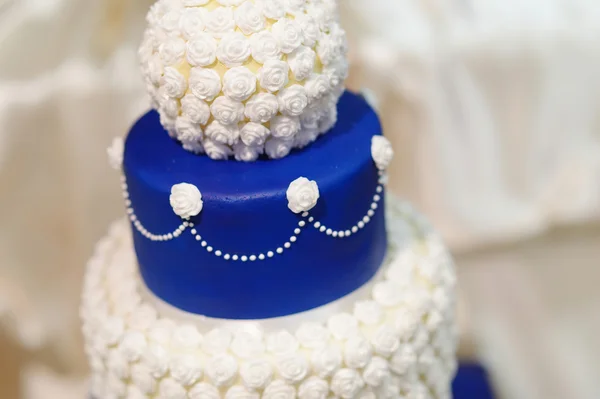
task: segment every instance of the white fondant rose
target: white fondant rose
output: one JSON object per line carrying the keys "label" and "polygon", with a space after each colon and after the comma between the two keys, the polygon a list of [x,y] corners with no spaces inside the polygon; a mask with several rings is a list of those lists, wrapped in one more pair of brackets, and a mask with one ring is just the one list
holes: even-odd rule
{"label": "white fondant rose", "polygon": [[238,331],[235,335],[231,345],[231,349],[234,354],[241,358],[246,359],[257,358],[264,352],[265,348],[262,339],[251,333],[246,331]]}
{"label": "white fondant rose", "polygon": [[184,76],[176,69],[172,67],[166,67],[165,70],[162,83],[166,94],[170,97],[175,98],[181,98],[184,94],[187,89],[187,82]]}
{"label": "white fondant rose", "polygon": [[280,330],[280,331],[272,333],[267,337],[267,350],[277,356],[282,356],[289,355],[294,353],[298,350],[299,344],[296,338],[287,331],[285,330]]}
{"label": "white fondant rose", "polygon": [[233,10],[229,7],[218,7],[212,11],[207,12],[205,15],[205,23],[206,29],[213,37],[218,38],[222,38],[226,34],[233,31],[235,28],[235,21],[233,17]]}
{"label": "white fondant rose", "polygon": [[399,348],[399,344],[398,334],[392,326],[388,325],[383,325],[375,332],[371,338],[371,341],[375,352],[385,357],[388,357]]}
{"label": "white fondant rose", "polygon": [[398,284],[390,281],[385,281],[378,283],[374,286],[372,294],[374,299],[381,305],[385,307],[391,307],[397,305],[402,299],[402,290],[398,290]]}
{"label": "white fondant rose", "polygon": [[212,330],[204,336],[204,341],[202,347],[203,350],[209,354],[214,355],[224,353],[226,352],[231,342],[232,338],[232,334],[226,329],[221,328],[217,328]]}
{"label": "white fondant rose", "polygon": [[117,137],[113,139],[110,147],[107,150],[108,157],[109,159],[109,163],[112,168],[116,170],[121,168],[123,162],[124,152],[124,141],[122,137]]}
{"label": "white fondant rose", "polygon": [[298,383],[303,380],[308,372],[308,363],[305,356],[301,354],[295,354],[282,357],[277,362],[277,368],[281,376],[287,381],[291,383]]}
{"label": "white fondant rose", "polygon": [[316,53],[310,48],[305,46],[301,46],[289,54],[287,60],[293,73],[296,80],[301,81],[307,78],[312,74],[314,68],[316,57]]}
{"label": "white fondant rose", "polygon": [[317,183],[315,181],[311,181],[304,177],[300,177],[292,182],[287,189],[286,196],[288,200],[288,207],[292,212],[297,213],[305,212],[311,210],[316,204],[319,197],[319,191]]}
{"label": "white fondant rose", "polygon": [[176,124],[177,138],[182,141],[189,142],[198,141],[202,139],[202,131],[198,123],[194,123],[186,116],[181,116],[176,119]]}
{"label": "white fondant rose", "polygon": [[338,371],[333,377],[331,381],[331,390],[338,396],[344,399],[350,399],[355,397],[364,385],[364,383],[359,373],[355,370],[346,368]]}
{"label": "white fondant rose", "polygon": [[176,328],[173,333],[171,341],[171,344],[173,348],[186,351],[195,350],[199,349],[202,342],[202,337],[195,326],[191,325],[183,325]]}
{"label": "white fondant rose", "polygon": [[374,301],[370,300],[364,300],[358,301],[354,304],[354,316],[361,322],[367,325],[372,325],[376,324],[380,322],[383,316],[383,311],[381,307]]}
{"label": "white fondant rose", "polygon": [[320,38],[321,32],[318,25],[312,16],[304,14],[296,16],[296,20],[300,26],[302,30],[303,34],[303,44],[309,47],[313,47],[317,42]]}
{"label": "white fondant rose", "polygon": [[319,350],[314,351],[311,360],[312,366],[315,373],[322,378],[326,378],[332,375],[341,367],[342,361],[342,355],[339,349],[333,345]]}
{"label": "white fondant rose", "polygon": [[224,354],[215,356],[209,361],[206,367],[206,373],[208,376],[217,387],[221,387],[228,384],[233,381],[236,376],[238,367],[236,360],[232,356]]}
{"label": "white fondant rose", "polygon": [[302,346],[306,348],[313,349],[321,348],[327,345],[329,338],[329,331],[319,323],[311,322],[306,322],[301,325],[296,332],[296,336]]}
{"label": "white fondant rose", "polygon": [[308,104],[308,98],[304,86],[296,84],[289,87],[282,89],[277,96],[280,110],[284,115],[291,116],[297,116],[301,115]]}
{"label": "white fondant rose", "polygon": [[345,362],[348,367],[357,368],[361,368],[366,366],[370,360],[372,353],[371,348],[367,340],[359,336],[355,336],[347,340],[344,346],[344,356]]}
{"label": "white fondant rose", "polygon": [[[140,390],[145,394],[151,395],[155,392],[157,385],[156,379],[152,375],[150,368],[142,363],[138,363],[131,366],[131,379]],[[113,368],[109,366],[112,369]]]}
{"label": "white fondant rose", "polygon": [[279,60],[281,56],[279,43],[271,32],[267,31],[262,31],[252,35],[250,38],[250,43],[252,56],[258,63],[262,64],[269,60]]}
{"label": "white fondant rose", "polygon": [[163,86],[158,89],[157,93],[159,108],[170,118],[176,119],[179,114],[179,104],[177,99],[170,97],[167,93],[167,86]]}
{"label": "white fondant rose", "polygon": [[[207,137],[216,143],[220,143],[228,146],[232,146],[239,141],[239,130],[236,125],[225,125],[215,120],[207,127],[205,132]],[[205,141],[205,149],[209,154],[209,150]],[[227,156],[231,154],[231,151],[227,151]]]}
{"label": "white fondant rose", "polygon": [[288,54],[292,52],[302,44],[303,38],[302,30],[296,21],[287,18],[283,18],[272,25],[272,29],[271,30],[280,45],[282,52]]}
{"label": "white fondant rose", "polygon": [[244,386],[237,385],[228,389],[225,395],[224,399],[258,399],[261,397],[258,393],[247,390]]}
{"label": "white fondant rose", "polygon": [[203,31],[205,26],[202,17],[202,10],[197,8],[184,8],[182,12],[179,23],[183,36],[187,39],[189,39],[199,32]]}
{"label": "white fondant rose", "polygon": [[245,386],[251,389],[263,389],[271,380],[273,373],[271,365],[267,360],[255,360],[244,364],[240,370],[240,375]]}
{"label": "white fondant rose", "polygon": [[159,387],[159,392],[158,397],[168,399],[187,399],[187,393],[184,387],[173,379],[171,378],[165,378],[160,382]]}
{"label": "white fondant rose", "polygon": [[176,355],[171,361],[170,368],[171,377],[183,386],[188,386],[192,385],[202,377],[202,368],[200,360],[197,356],[190,354]]}
{"label": "white fondant rose", "polygon": [[300,117],[302,128],[317,129],[319,125],[319,121],[324,113],[322,106],[320,101],[312,101]]}
{"label": "white fondant rose", "polygon": [[182,98],[181,103],[182,111],[183,115],[187,116],[191,122],[196,123],[202,125],[206,125],[210,117],[210,108],[206,102],[202,101],[192,94],[188,94]]}
{"label": "white fondant rose", "polygon": [[358,323],[356,319],[351,315],[347,313],[339,313],[329,318],[327,325],[329,329],[333,336],[339,340],[344,340],[358,333]]}
{"label": "white fondant rose", "polygon": [[315,141],[319,135],[318,129],[314,128],[304,128],[294,136],[294,148],[302,148]]}
{"label": "white fondant rose", "polygon": [[142,359],[143,363],[147,365],[151,371],[152,375],[156,378],[160,378],[165,375],[168,369],[169,359],[169,355],[165,348],[158,344],[151,344],[145,352]]}
{"label": "white fondant rose", "polygon": [[416,366],[417,360],[417,356],[413,348],[408,345],[404,345],[396,351],[393,355],[390,360],[390,367],[392,371],[398,375],[406,375],[410,370]]}
{"label": "white fondant rose", "polygon": [[145,350],[147,346],[147,341],[145,336],[143,333],[135,331],[126,332],[119,346],[119,351],[131,362],[137,361]]}
{"label": "white fondant rose", "polygon": [[372,156],[375,162],[378,169],[383,170],[387,169],[393,157],[394,153],[391,144],[388,139],[383,136],[373,136],[372,141],[371,150]]}
{"label": "white fondant rose", "polygon": [[[244,118],[244,105],[240,102],[221,95],[220,97],[216,98],[210,107],[211,112],[215,119],[223,125],[231,125],[236,124]],[[228,141],[218,140],[214,137],[210,137],[214,139],[232,145],[235,140],[232,142]]]}
{"label": "white fondant rose", "polygon": [[255,32],[259,32],[263,30],[265,26],[265,20],[260,8],[256,6],[250,1],[246,1],[236,9],[234,15],[237,26],[245,35],[250,35]]}
{"label": "white fondant rose", "polygon": [[318,74],[313,74],[305,83],[305,88],[309,99],[314,100],[323,98],[331,89],[330,85],[329,80],[326,75]]}
{"label": "white fondant rose", "polygon": [[164,65],[175,65],[179,63],[185,56],[186,48],[185,41],[180,38],[167,38],[159,47],[159,54],[162,61]]}
{"label": "white fondant rose", "polygon": [[255,75],[245,67],[241,66],[239,67],[235,67],[229,70],[224,74],[223,81],[223,91],[225,95],[234,100],[239,101],[246,101],[256,90],[256,86],[257,80]]}
{"label": "white fondant rose", "polygon": [[240,133],[240,138],[243,143],[247,146],[254,147],[262,147],[264,144],[269,134],[269,129],[263,125],[258,123],[250,122],[241,128]]}
{"label": "white fondant rose", "polygon": [[203,32],[201,32],[194,35],[187,44],[187,59],[191,66],[208,66],[215,62],[216,58],[217,42],[211,35]]}
{"label": "white fondant rose", "polygon": [[258,158],[264,151],[264,146],[248,146],[244,144],[244,143],[240,141],[234,147],[234,156],[236,160],[244,162],[252,162],[258,159]]}
{"label": "white fondant rose", "polygon": [[329,78],[331,87],[334,87],[342,85],[344,80],[346,79],[348,75],[349,65],[347,60],[343,57],[339,57],[331,62],[329,65],[325,66],[322,73]]}
{"label": "white fondant rose", "polygon": [[228,145],[222,143],[211,139],[205,139],[203,142],[204,150],[208,156],[212,159],[217,160],[224,160],[234,153]]}
{"label": "white fondant rose", "polygon": [[221,398],[219,390],[212,385],[208,383],[203,382],[195,385],[188,393],[189,399],[219,399]]}
{"label": "white fondant rose", "polygon": [[280,0],[256,0],[255,2],[261,9],[263,14],[268,18],[277,20],[281,18],[285,15],[285,8]]}
{"label": "white fondant rose", "polygon": [[363,379],[368,385],[376,387],[381,385],[390,374],[388,363],[385,359],[376,356],[372,358],[368,365],[365,368],[363,372]]}
{"label": "white fondant rose", "polygon": [[251,53],[250,44],[246,36],[239,32],[230,32],[223,36],[217,48],[217,57],[221,63],[230,68],[237,66],[240,66],[250,57]]}
{"label": "white fondant rose", "polygon": [[258,72],[259,76],[259,80],[261,87],[271,92],[276,92],[283,88],[288,83],[289,67],[287,63],[283,61],[273,60],[267,60]]}
{"label": "white fondant rose", "polygon": [[201,211],[203,206],[202,195],[196,186],[186,183],[181,183],[172,186],[170,198],[170,203],[175,213],[182,218],[185,219],[198,215]]}
{"label": "white fondant rose", "polygon": [[341,52],[335,39],[332,35],[328,34],[323,34],[318,42],[316,49],[320,60],[322,64],[326,66],[329,65],[340,56]]}
{"label": "white fondant rose", "polygon": [[329,391],[329,387],[328,382],[316,376],[312,376],[302,383],[299,388],[298,395],[299,399],[327,399]]}
{"label": "white fondant rose", "polygon": [[189,84],[192,94],[202,100],[211,101],[221,92],[221,80],[219,75],[215,70],[198,67],[191,68]]}
{"label": "white fondant rose", "polygon": [[174,36],[178,34],[179,32],[181,12],[182,10],[175,9],[171,9],[164,14],[160,20],[160,27],[167,32]]}
{"label": "white fondant rose", "polygon": [[196,140],[192,139],[193,140],[188,140],[184,138],[181,138],[180,140],[183,148],[188,151],[192,152],[196,154],[200,154],[204,153],[204,147],[201,141]]}
{"label": "white fondant rose", "polygon": [[265,147],[265,151],[270,158],[275,159],[279,159],[284,157],[288,155],[292,148],[293,142],[294,141],[283,139],[276,138],[272,138],[266,141]]}
{"label": "white fondant rose", "polygon": [[261,123],[265,123],[271,120],[278,112],[279,105],[277,99],[277,97],[269,93],[258,93],[250,98],[246,103],[245,114],[252,122]]}

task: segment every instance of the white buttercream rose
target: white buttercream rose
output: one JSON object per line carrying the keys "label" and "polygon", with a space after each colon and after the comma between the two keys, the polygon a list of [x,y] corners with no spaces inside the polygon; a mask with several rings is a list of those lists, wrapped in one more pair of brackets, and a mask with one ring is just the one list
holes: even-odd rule
{"label": "white buttercream rose", "polygon": [[333,377],[331,381],[331,390],[338,396],[344,399],[351,399],[355,397],[365,384],[359,373],[355,370],[346,368],[338,371]]}
{"label": "white buttercream rose", "polygon": [[397,331],[390,325],[383,325],[375,332],[371,338],[371,342],[376,353],[388,358],[391,354],[397,350],[400,344]]}
{"label": "white buttercream rose", "polygon": [[305,88],[309,99],[313,100],[320,99],[330,92],[331,88],[328,77],[324,75],[320,74],[313,74],[305,83]]}
{"label": "white buttercream rose", "polygon": [[258,159],[260,155],[264,153],[264,146],[249,146],[240,141],[234,147],[234,157],[237,161],[248,162],[252,162]]}
{"label": "white buttercream rose", "polygon": [[346,341],[344,348],[344,359],[347,366],[353,368],[361,368],[366,366],[370,360],[372,355],[371,347],[369,343],[365,338],[358,336],[354,336]]}
{"label": "white buttercream rose", "polygon": [[280,380],[276,380],[271,382],[264,391],[262,397],[264,399],[296,399],[296,391],[294,387]]}
{"label": "white buttercream rose", "polygon": [[[215,120],[206,128],[205,133],[208,138],[215,142],[223,144],[228,146],[232,146],[239,141],[239,130],[237,125],[225,125],[216,120]],[[204,146],[207,153],[210,153],[205,141]],[[228,151],[228,155],[230,155],[232,151]]]}
{"label": "white buttercream rose", "polygon": [[154,54],[148,59],[147,69],[148,77],[150,81],[153,85],[159,85],[164,71],[164,67],[163,63],[159,54]]}
{"label": "white buttercream rose", "polygon": [[285,8],[280,0],[256,0],[255,2],[260,8],[262,12],[266,18],[277,20],[281,18],[285,15]]}
{"label": "white buttercream rose", "polygon": [[125,333],[119,345],[119,350],[125,357],[127,359],[132,362],[137,361],[145,350],[147,346],[147,341],[145,336],[143,333],[136,331],[130,331]]}
{"label": "white buttercream rose", "polygon": [[210,108],[207,103],[199,99],[195,95],[189,94],[182,98],[181,102],[181,106],[183,115],[188,117],[191,122],[196,123],[202,125],[206,125],[211,115]]}
{"label": "white buttercream rose", "polygon": [[106,358],[106,367],[110,369],[116,376],[122,379],[127,379],[129,376],[129,364],[128,360],[125,356],[120,350],[116,349],[109,349]]}
{"label": "white buttercream rose", "polygon": [[323,115],[319,121],[319,125],[318,127],[319,131],[323,133],[327,132],[332,129],[337,121],[337,108],[334,104],[324,111]]}
{"label": "white buttercream rose", "polygon": [[247,146],[254,147],[262,147],[264,144],[269,134],[269,129],[263,125],[258,123],[249,122],[240,129],[240,138],[241,142]]}
{"label": "white buttercream rose", "polygon": [[239,32],[231,32],[224,35],[217,48],[217,57],[221,63],[230,68],[237,66],[241,66],[251,55],[251,50],[249,41],[246,36]]}
{"label": "white buttercream rose", "polygon": [[124,152],[124,141],[122,137],[117,137],[113,139],[110,147],[107,150],[109,161],[110,166],[114,169],[117,170],[121,168],[123,162]]}
{"label": "white buttercream rose", "polygon": [[320,101],[314,101],[309,104],[303,113],[300,117],[302,128],[317,129],[318,131],[319,121],[322,117],[324,113]]}
{"label": "white buttercream rose", "polygon": [[180,38],[174,37],[165,39],[164,43],[161,43],[158,49],[158,52],[162,61],[164,65],[168,65],[169,66],[178,64],[185,56],[186,49],[186,45],[184,40]]}
{"label": "white buttercream rose", "polygon": [[296,332],[296,337],[299,341],[302,346],[306,348],[313,349],[321,348],[326,346],[328,342],[330,334],[327,328],[323,327],[321,324],[314,322],[306,322],[301,325]]}
{"label": "white buttercream rose", "polygon": [[300,26],[296,21],[286,18],[282,18],[272,25],[271,31],[279,43],[282,52],[288,54],[292,52],[302,44],[303,38],[302,30]]}
{"label": "white buttercream rose", "polygon": [[170,202],[174,212],[183,219],[187,219],[200,213],[203,207],[202,195],[196,186],[186,183],[182,183],[173,185],[171,189]]}
{"label": "white buttercream rose", "polygon": [[205,26],[203,20],[203,10],[198,8],[184,8],[182,12],[179,22],[180,28],[183,35],[186,39],[189,39],[199,32],[203,31]]}
{"label": "white buttercream rose", "polygon": [[296,338],[286,330],[280,330],[280,331],[272,333],[267,336],[267,350],[277,356],[283,356],[292,354],[296,352],[299,348],[299,344]]}
{"label": "white buttercream rose", "polygon": [[218,388],[227,385],[234,380],[237,374],[238,366],[234,357],[224,354],[212,357],[209,361],[206,367],[206,374]]}
{"label": "white buttercream rose", "polygon": [[315,141],[319,135],[318,129],[314,128],[304,128],[294,136],[294,148],[302,148]]}
{"label": "white buttercream rose", "polygon": [[298,397],[301,399],[327,399],[329,391],[329,386],[327,382],[321,378],[314,376],[312,376],[302,383],[299,388],[298,393]]}
{"label": "white buttercream rose", "polygon": [[220,399],[221,397],[219,390],[212,385],[208,383],[203,382],[195,385],[190,389],[188,393],[189,399]]}
{"label": "white buttercream rose", "polygon": [[296,20],[302,30],[303,34],[303,44],[309,47],[313,47],[317,42],[321,36],[321,32],[318,25],[313,17],[305,14],[296,16]]}
{"label": "white buttercream rose", "polygon": [[202,377],[202,366],[199,358],[192,354],[184,354],[180,355],[177,355],[172,358],[170,365],[170,372],[173,379],[184,386],[191,386]]}
{"label": "white buttercream rose", "polygon": [[203,146],[206,153],[211,159],[218,160],[224,160],[233,154],[232,149],[226,144],[207,138],[203,142]]}
{"label": "white buttercream rose", "polygon": [[169,97],[176,98],[181,98],[184,94],[187,89],[187,82],[184,76],[176,69],[172,67],[166,67],[164,73],[162,80],[162,84],[164,91]]}
{"label": "white buttercream rose", "polygon": [[311,210],[316,204],[319,197],[319,191],[317,183],[315,181],[311,181],[304,177],[300,177],[292,182],[289,186],[286,192],[286,196],[288,201],[288,207],[292,212],[297,213],[305,212]]}
{"label": "white buttercream rose", "polygon": [[203,32],[199,32],[193,36],[187,44],[187,59],[191,66],[207,66],[213,64],[216,59],[217,42],[210,34]]}
{"label": "white buttercream rose", "polygon": [[258,74],[261,87],[271,92],[276,92],[283,88],[289,82],[289,66],[285,61],[271,60],[267,60],[259,71]]}
{"label": "white buttercream rose", "polygon": [[[244,119],[244,105],[240,102],[221,95],[211,104],[210,109],[214,119],[224,125],[231,125],[236,124]],[[234,142],[219,140],[213,136],[209,136],[214,139],[232,145]]]}
{"label": "white buttercream rose", "polygon": [[204,147],[201,141],[193,139],[191,140],[184,139],[180,139],[183,148],[188,151],[192,152],[196,154],[200,154],[204,153]]}
{"label": "white buttercream rose", "polygon": [[180,384],[171,378],[165,378],[160,382],[158,390],[159,390],[158,397],[168,399],[187,399],[187,393],[185,388]]}
{"label": "white buttercream rose", "polygon": [[202,130],[198,124],[191,121],[189,117],[185,116],[181,116],[176,119],[175,125],[177,134],[177,139],[183,142],[189,142],[198,141],[202,139]]}
{"label": "white buttercream rose", "polygon": [[384,281],[376,284],[375,285],[372,292],[373,298],[381,305],[387,307],[391,307],[397,305],[402,299],[402,290],[398,290],[398,284],[391,281]]}
{"label": "white buttercream rose", "polygon": [[363,379],[367,385],[376,387],[381,385],[390,374],[388,363],[385,359],[375,356],[371,360],[368,364],[363,371]]}
{"label": "white buttercream rose", "polygon": [[284,0],[285,9],[288,14],[296,16],[299,15],[304,15],[305,6],[306,2],[305,0]]}
{"label": "white buttercream rose", "polygon": [[202,348],[206,353],[213,355],[224,353],[226,352],[230,344],[232,339],[232,335],[227,329],[221,328],[216,328],[207,333],[204,337]]}
{"label": "white buttercream rose", "polygon": [[245,386],[251,389],[263,389],[271,380],[273,372],[270,362],[263,360],[256,360],[243,364],[240,370],[240,375]]}
{"label": "white buttercream rose", "polygon": [[354,306],[354,316],[361,322],[367,325],[372,325],[376,324],[380,322],[383,316],[383,311],[381,307],[374,301],[370,300],[362,300],[356,302]]}
{"label": "white buttercream rose", "polygon": [[278,115],[273,118],[270,123],[272,135],[277,138],[288,140],[292,139],[294,135],[300,131],[301,127],[299,118],[292,116]]}
{"label": "white buttercream rose", "polygon": [[157,383],[156,379],[152,375],[152,373],[149,367],[142,363],[138,363],[131,366],[131,379],[138,388],[145,394],[151,395],[155,392],[157,387]]}
{"label": "white buttercream rose", "polygon": [[263,354],[265,349],[264,344],[261,338],[255,335],[250,332],[241,330],[235,333],[231,346],[231,349],[234,354],[241,358],[246,359],[256,358]]}
{"label": "white buttercream rose", "polygon": [[265,147],[265,151],[270,158],[275,159],[279,159],[284,157],[288,155],[291,150],[293,145],[293,141],[288,139],[272,138],[266,141]]}
{"label": "white buttercream rose", "polygon": [[151,344],[148,348],[144,353],[142,357],[142,362],[148,366],[154,378],[160,378],[165,375],[168,370],[169,360],[169,354],[165,348],[161,345],[157,344]]}
{"label": "white buttercream rose", "polygon": [[258,93],[250,98],[246,103],[245,114],[252,122],[261,123],[265,123],[271,120],[278,112],[279,103],[276,96],[269,93]]}
{"label": "white buttercream rose", "polygon": [[221,92],[221,79],[219,75],[215,70],[198,67],[191,68],[190,75],[189,84],[192,94],[202,100],[211,101]]}
{"label": "white buttercream rose", "polygon": [[284,115],[291,116],[300,116],[308,104],[308,98],[304,86],[296,84],[289,87],[282,89],[277,96],[280,110]]}
{"label": "white buttercream rose", "polygon": [[180,22],[181,15],[183,10],[179,9],[172,8],[160,18],[159,26],[166,32],[174,36],[179,34]]}
{"label": "white buttercream rose", "polygon": [[202,342],[202,335],[198,331],[196,327],[192,325],[187,324],[179,326],[174,330],[171,341],[171,345],[174,349],[186,351],[195,350],[199,349]]}
{"label": "white buttercream rose", "polygon": [[279,358],[277,362],[277,368],[280,375],[287,381],[291,383],[298,383],[303,380],[306,376],[308,372],[308,363],[305,356],[302,354],[292,354],[294,355],[289,355]]}
{"label": "white buttercream rose", "polygon": [[358,331],[358,322],[351,314],[347,313],[340,313],[330,317],[327,323],[329,329],[333,336],[339,340],[343,340],[355,335]]}
{"label": "white buttercream rose", "polygon": [[226,395],[225,393],[224,399],[259,399],[260,395],[258,393],[248,390],[244,386],[236,385],[227,390]]}
{"label": "white buttercream rose", "polygon": [[250,43],[252,56],[256,62],[262,64],[269,60],[279,60],[281,57],[281,53],[279,43],[270,31],[262,31],[252,35],[250,38]]}
{"label": "white buttercream rose", "polygon": [[416,367],[417,361],[417,356],[414,350],[411,346],[407,345],[402,345],[393,355],[390,360],[389,364],[391,369],[395,374],[403,376],[410,372]]}
{"label": "white buttercream rose", "polygon": [[300,81],[304,80],[309,77],[312,73],[315,65],[316,57],[316,53],[310,48],[305,46],[301,46],[289,54],[287,60],[293,73],[296,80]]}
{"label": "white buttercream rose", "polygon": [[235,28],[235,22],[232,8],[228,7],[218,7],[215,9],[205,13],[204,20],[207,31],[216,38],[222,38],[226,34],[233,31]]}
{"label": "white buttercream rose", "polygon": [[259,32],[263,30],[265,26],[265,19],[260,9],[250,1],[246,1],[235,10],[234,17],[238,28],[246,35],[250,35],[255,32]]}
{"label": "white buttercream rose", "polygon": [[234,100],[239,101],[246,101],[256,90],[256,86],[257,80],[255,75],[248,69],[246,67],[240,66],[228,70],[223,77],[223,91],[225,95]]}
{"label": "white buttercream rose", "polygon": [[157,97],[159,108],[163,111],[166,116],[170,118],[175,119],[179,116],[179,104],[177,99],[170,97],[167,93],[167,85],[160,87],[157,92]]}
{"label": "white buttercream rose", "polygon": [[372,156],[376,164],[378,169],[383,170],[387,169],[392,160],[394,153],[391,144],[388,139],[383,136],[373,136],[372,140],[371,149]]}

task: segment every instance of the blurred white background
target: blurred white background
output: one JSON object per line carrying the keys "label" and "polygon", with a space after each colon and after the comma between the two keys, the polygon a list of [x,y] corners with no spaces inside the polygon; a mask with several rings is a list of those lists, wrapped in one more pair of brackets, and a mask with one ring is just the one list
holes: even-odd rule
{"label": "blurred white background", "polygon": [[[514,399],[590,399],[600,397],[600,237],[600,8],[595,0],[341,0],[346,26],[351,39],[353,69],[348,85],[357,90],[369,89],[377,101],[387,136],[393,140],[397,154],[391,180],[395,192],[411,200],[432,219],[456,254],[460,275],[463,321],[463,357],[475,357],[487,365],[499,397]],[[137,66],[136,53],[150,0],[0,0],[0,326],[0,396],[4,398],[82,398],[85,393],[85,367],[77,311],[84,263],[110,221],[123,213],[116,179],[106,163],[105,149],[115,135],[124,135],[133,121],[148,107]]]}

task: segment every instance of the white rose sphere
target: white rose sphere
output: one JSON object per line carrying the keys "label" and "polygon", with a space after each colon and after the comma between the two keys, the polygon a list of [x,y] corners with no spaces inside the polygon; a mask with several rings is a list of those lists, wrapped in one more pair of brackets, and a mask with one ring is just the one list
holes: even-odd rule
{"label": "white rose sphere", "polygon": [[292,182],[287,189],[286,196],[288,200],[288,207],[292,212],[297,213],[305,212],[311,210],[316,204],[319,197],[319,191],[317,183],[315,181],[311,181],[304,177],[300,177]]}
{"label": "white rose sphere", "polygon": [[146,19],[148,24],[138,53],[145,83],[153,107],[157,109],[161,123],[170,136],[180,141],[184,149],[216,159],[234,158],[239,161],[251,162],[263,154],[270,158],[284,158],[294,148],[306,147],[336,123],[335,106],[341,95],[348,68],[346,57],[347,46],[344,30],[340,27],[337,7],[335,1],[288,0],[158,0],[151,8]]}

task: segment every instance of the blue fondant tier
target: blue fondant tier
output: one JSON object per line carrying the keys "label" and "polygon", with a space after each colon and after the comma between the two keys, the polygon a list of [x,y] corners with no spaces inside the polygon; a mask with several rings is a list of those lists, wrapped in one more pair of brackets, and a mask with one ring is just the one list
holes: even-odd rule
{"label": "blue fondant tier", "polygon": [[[150,290],[165,301],[184,310],[212,317],[238,319],[258,319],[292,314],[323,305],[352,292],[370,279],[382,264],[386,249],[386,233],[382,198],[370,222],[349,237],[335,238],[314,227],[316,220],[335,230],[349,230],[368,213],[378,186],[378,172],[371,155],[371,138],[382,133],[378,118],[362,97],[346,92],[338,104],[338,122],[331,132],[319,138],[315,143],[280,160],[260,160],[256,162],[217,161],[185,151],[163,131],[156,112],[149,112],[136,123],[126,140],[124,166],[131,204],[137,218],[147,231],[158,235],[174,231],[183,222],[172,210],[169,201],[171,186],[183,182],[193,184],[201,191],[204,204],[201,214],[190,219],[197,234],[189,228],[178,237],[165,241],[150,240],[134,228],[134,243],[142,277]],[[320,192],[318,204],[309,212],[314,221],[289,211],[286,191],[290,183],[301,176],[317,182]],[[298,235],[294,233],[302,221],[307,223]],[[291,243],[290,236],[297,236],[296,241]],[[277,248],[284,250],[278,255]]]}

